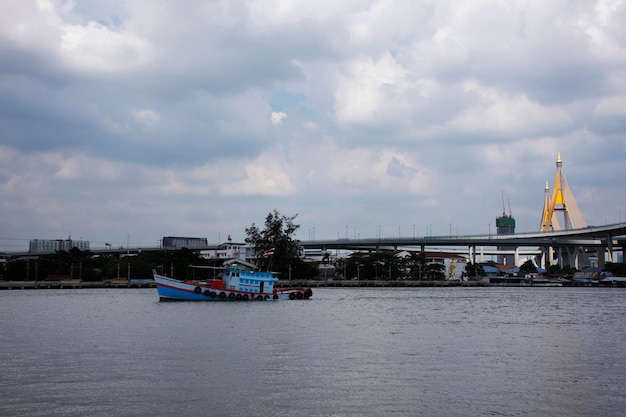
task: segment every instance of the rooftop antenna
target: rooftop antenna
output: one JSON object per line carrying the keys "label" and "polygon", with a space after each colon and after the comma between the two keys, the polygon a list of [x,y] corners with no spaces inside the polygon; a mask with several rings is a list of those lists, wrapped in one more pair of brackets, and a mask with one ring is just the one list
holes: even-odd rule
{"label": "rooftop antenna", "polygon": [[502,199],[503,213],[503,217],[507,216],[506,215],[504,200],[504,194],[502,189],[501,191],[502,195]]}
{"label": "rooftop antenna", "polygon": [[509,217],[512,217],[512,213],[510,204],[510,200],[507,196],[507,201],[509,209]]}

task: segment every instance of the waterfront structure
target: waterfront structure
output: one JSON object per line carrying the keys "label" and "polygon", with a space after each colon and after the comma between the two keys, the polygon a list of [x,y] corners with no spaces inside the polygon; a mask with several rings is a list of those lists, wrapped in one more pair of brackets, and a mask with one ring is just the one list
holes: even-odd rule
{"label": "waterfront structure", "polygon": [[71,236],[67,239],[57,239],[53,240],[35,239],[29,241],[29,253],[39,254],[40,253],[53,253],[60,250],[70,251],[73,248],[77,248],[83,251],[85,250],[89,250],[90,246],[89,241],[79,240],[72,240]]}

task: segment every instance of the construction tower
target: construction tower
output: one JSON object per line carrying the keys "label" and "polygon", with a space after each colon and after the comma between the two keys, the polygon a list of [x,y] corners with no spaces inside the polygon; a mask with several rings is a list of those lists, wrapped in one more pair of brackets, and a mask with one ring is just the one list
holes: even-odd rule
{"label": "construction tower", "polygon": [[562,230],[558,221],[556,213],[561,211],[563,215],[564,229],[566,230],[586,227],[586,224],[573,196],[562,170],[562,162],[559,151],[557,155],[556,166],[556,174],[551,196],[547,180],[546,180],[544,206],[540,228],[540,232],[555,231]]}
{"label": "construction tower", "polygon": [[[496,218],[496,222],[497,232],[498,235],[509,235],[515,233],[515,219],[513,218],[511,213],[510,202],[509,203],[509,214],[507,215],[505,210],[504,201],[504,192],[502,192],[502,199],[503,209],[502,216]],[[515,256],[511,255],[499,254],[496,261],[500,264],[511,265],[515,265]],[[498,250],[510,250],[512,251],[516,248],[512,247],[498,247]]]}

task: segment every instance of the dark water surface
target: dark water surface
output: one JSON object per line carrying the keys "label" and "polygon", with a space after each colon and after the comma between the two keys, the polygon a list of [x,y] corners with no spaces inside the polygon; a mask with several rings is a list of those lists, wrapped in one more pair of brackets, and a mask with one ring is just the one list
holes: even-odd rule
{"label": "dark water surface", "polygon": [[0,291],[0,416],[484,416],[617,416],[626,414],[626,291],[618,289],[574,288],[433,288],[425,289],[316,289],[310,301],[227,303],[158,303],[155,289],[101,289]]}

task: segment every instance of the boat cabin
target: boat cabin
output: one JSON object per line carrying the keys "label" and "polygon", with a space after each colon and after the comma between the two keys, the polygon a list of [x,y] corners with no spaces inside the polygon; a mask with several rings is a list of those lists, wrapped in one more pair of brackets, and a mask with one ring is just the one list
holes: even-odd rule
{"label": "boat cabin", "polygon": [[262,272],[254,271],[255,265],[241,260],[235,259],[224,263],[227,268],[223,276],[223,288],[225,289],[242,291],[252,293],[273,293],[275,284],[278,280],[272,272]]}

